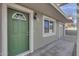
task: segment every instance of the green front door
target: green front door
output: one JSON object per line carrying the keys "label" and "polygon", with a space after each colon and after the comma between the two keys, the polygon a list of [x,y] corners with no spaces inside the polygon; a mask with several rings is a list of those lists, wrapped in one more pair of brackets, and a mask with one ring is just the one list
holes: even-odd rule
{"label": "green front door", "polygon": [[11,9],[8,8],[8,53],[9,57],[11,55],[17,55],[26,51],[29,50],[29,14],[19,11]]}

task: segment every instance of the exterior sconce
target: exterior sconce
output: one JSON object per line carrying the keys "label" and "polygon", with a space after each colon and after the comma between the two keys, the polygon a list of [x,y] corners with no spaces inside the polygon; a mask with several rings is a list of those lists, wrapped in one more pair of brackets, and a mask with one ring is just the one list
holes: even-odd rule
{"label": "exterior sconce", "polygon": [[37,13],[36,14],[35,12],[33,17],[35,21],[37,18]]}

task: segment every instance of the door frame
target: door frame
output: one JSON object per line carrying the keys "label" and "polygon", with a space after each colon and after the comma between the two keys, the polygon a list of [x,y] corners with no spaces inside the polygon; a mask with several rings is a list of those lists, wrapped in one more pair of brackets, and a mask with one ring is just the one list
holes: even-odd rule
{"label": "door frame", "polygon": [[34,48],[33,43],[33,11],[32,10],[17,4],[13,3],[6,3],[8,4],[4,3],[2,5],[2,54],[3,56],[7,56],[8,54],[8,35],[7,28],[8,30],[7,23],[8,20],[7,15],[7,9],[9,8],[21,11],[27,13],[29,13],[29,25],[30,25],[29,29],[30,27],[29,32],[29,50],[24,52],[20,54],[17,54],[21,56],[26,55],[29,53],[33,52],[34,50],[33,46]]}
{"label": "door frame", "polygon": [[61,27],[63,30],[62,26],[63,28],[63,23],[59,22],[59,33],[58,37],[60,37],[58,39],[62,38],[61,37],[60,33]]}

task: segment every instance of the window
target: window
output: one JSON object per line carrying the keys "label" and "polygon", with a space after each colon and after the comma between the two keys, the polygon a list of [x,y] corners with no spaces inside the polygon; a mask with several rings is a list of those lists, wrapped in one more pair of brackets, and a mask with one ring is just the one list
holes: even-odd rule
{"label": "window", "polygon": [[48,20],[44,20],[44,31],[45,33],[49,33],[49,21]]}
{"label": "window", "polygon": [[24,14],[19,12],[15,12],[12,16],[12,19],[21,20],[25,20],[26,22],[26,18]]}
{"label": "window", "polygon": [[50,31],[53,32],[54,32],[54,27],[53,29],[54,25],[53,21],[50,21]]}
{"label": "window", "polygon": [[55,34],[56,23],[55,20],[46,16],[43,16],[43,35],[44,37],[51,36]]}

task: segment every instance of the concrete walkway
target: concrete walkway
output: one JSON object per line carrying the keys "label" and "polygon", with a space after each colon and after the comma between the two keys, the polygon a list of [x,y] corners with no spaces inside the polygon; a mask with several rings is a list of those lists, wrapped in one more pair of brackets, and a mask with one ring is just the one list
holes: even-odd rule
{"label": "concrete walkway", "polygon": [[[74,41],[70,40],[68,40],[68,36],[66,39],[66,37],[63,39],[57,40],[46,46],[42,48],[37,49],[37,50],[32,53],[28,54],[28,56],[72,56],[74,47]],[[69,37],[69,39],[70,39],[70,38]]]}

